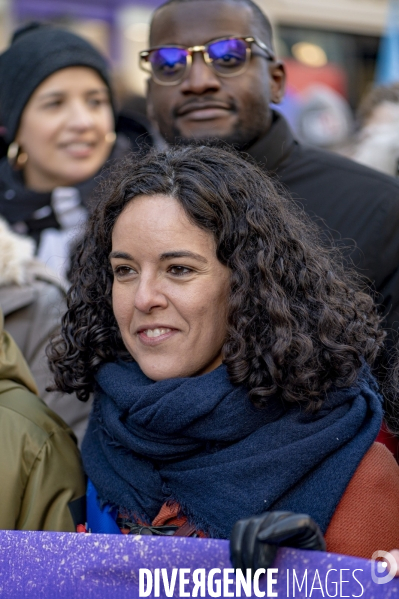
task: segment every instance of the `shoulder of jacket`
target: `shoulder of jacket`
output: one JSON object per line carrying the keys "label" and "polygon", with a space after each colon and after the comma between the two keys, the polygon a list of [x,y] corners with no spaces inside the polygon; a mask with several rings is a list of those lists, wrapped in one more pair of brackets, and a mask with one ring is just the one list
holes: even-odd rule
{"label": "shoulder of jacket", "polygon": [[[2,459],[0,465],[0,474],[4,484],[10,484],[21,491],[23,503],[30,499],[26,495],[26,483],[32,476],[33,469],[39,468],[42,474],[31,484],[43,485],[43,475],[48,477],[54,484],[58,477],[60,490],[64,488],[66,484],[74,490],[75,497],[81,495],[84,491],[80,479],[80,461],[75,437],[72,432],[39,398],[22,387],[13,386],[12,381],[8,381],[10,385],[8,390],[0,393],[0,448]],[[71,479],[71,471],[76,478]],[[53,493],[57,493],[57,488],[53,488]],[[15,497],[15,501],[19,502],[19,497]],[[64,482],[69,479],[69,483]]]}
{"label": "shoulder of jacket", "polygon": [[364,456],[348,485],[337,507],[326,533],[327,551],[362,557],[370,559],[373,552],[383,547],[387,550],[399,546],[399,467],[390,451],[382,444],[375,442]]}
{"label": "shoulder of jacket", "polygon": [[35,261],[26,268],[29,268],[29,281],[23,284],[16,284],[0,285],[0,305],[5,318],[18,311],[24,308],[31,308],[38,312],[44,312],[49,311],[49,317],[55,308],[57,312],[57,318],[61,306],[66,298],[67,288],[67,284],[58,278],[50,272],[46,271],[46,267]]}
{"label": "shoulder of jacket", "polygon": [[348,506],[362,498],[362,505],[364,509],[368,509],[370,501],[372,505],[374,494],[379,495],[386,492],[390,493],[392,489],[396,489],[399,503],[399,467],[393,455],[386,446],[378,442],[374,442],[363,458],[355,472],[340,502],[344,503]]}
{"label": "shoulder of jacket", "polygon": [[60,277],[53,271],[40,261],[33,259],[28,265],[30,277],[38,281],[42,281],[49,284],[53,285],[55,287],[64,294],[65,296],[68,290],[68,282],[64,279]]}
{"label": "shoulder of jacket", "polygon": [[387,476],[390,476],[392,480],[399,482],[399,467],[393,455],[385,445],[379,442],[374,442],[361,461],[356,471],[352,480],[360,485],[366,481],[370,484],[379,485],[379,480],[383,479]]}
{"label": "shoulder of jacket", "polygon": [[23,437],[24,433],[28,433],[31,441],[35,440],[37,444],[41,445],[51,438],[55,434],[62,433],[74,438],[72,431],[57,414],[56,414],[37,396],[24,387],[10,380],[2,380],[0,383],[0,427],[6,426],[8,431],[14,431],[16,436]]}
{"label": "shoulder of jacket", "polygon": [[0,286],[0,305],[5,319],[11,314],[32,304],[36,299],[37,293],[32,285],[25,285],[21,286],[15,285],[9,285],[5,286]]}
{"label": "shoulder of jacket", "polygon": [[393,177],[364,165],[360,164],[349,158],[329,151],[315,148],[302,144],[298,144],[297,147],[302,160],[324,166],[328,169],[340,170],[348,176],[352,177],[359,182],[363,182],[368,185],[374,185],[380,188],[385,188],[388,193],[399,195],[399,181]]}

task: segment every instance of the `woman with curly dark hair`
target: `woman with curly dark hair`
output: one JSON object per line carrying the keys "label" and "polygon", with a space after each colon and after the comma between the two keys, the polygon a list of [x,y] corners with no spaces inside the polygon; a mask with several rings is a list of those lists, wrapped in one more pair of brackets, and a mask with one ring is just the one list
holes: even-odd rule
{"label": "woman with curly dark hair", "polygon": [[[353,273],[346,272],[338,256],[323,247],[317,229],[291,200],[283,196],[260,169],[225,149],[201,146],[171,149],[128,159],[108,175],[79,251],[61,337],[54,341],[49,356],[58,389],[75,393],[84,401],[95,391],[95,403],[82,451],[91,493],[124,532],[195,534],[228,538],[235,523],[232,544],[233,562],[241,567],[260,565],[258,546],[272,529],[274,544],[293,542],[307,548],[324,547],[313,521],[297,514],[308,514],[326,535],[328,550],[368,557],[378,548],[396,546],[399,542],[399,470],[387,449],[374,443],[382,421],[381,397],[369,370],[384,340],[375,306]],[[394,505],[389,504],[389,518],[380,504],[393,490],[398,494]],[[89,512],[89,527],[95,532],[96,525]]]}

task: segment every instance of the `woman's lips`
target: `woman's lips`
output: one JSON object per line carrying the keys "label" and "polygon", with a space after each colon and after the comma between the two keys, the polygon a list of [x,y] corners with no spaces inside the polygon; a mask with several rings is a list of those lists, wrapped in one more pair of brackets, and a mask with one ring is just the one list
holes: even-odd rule
{"label": "woman's lips", "polygon": [[95,146],[93,143],[85,142],[70,142],[72,143],[67,143],[60,146],[62,150],[70,156],[74,158],[86,158],[92,154]]}
{"label": "woman's lips", "polygon": [[143,344],[147,346],[154,346],[159,344],[175,335],[178,331],[177,329],[173,329],[165,327],[158,327],[156,328],[143,329],[137,332],[138,337]]}

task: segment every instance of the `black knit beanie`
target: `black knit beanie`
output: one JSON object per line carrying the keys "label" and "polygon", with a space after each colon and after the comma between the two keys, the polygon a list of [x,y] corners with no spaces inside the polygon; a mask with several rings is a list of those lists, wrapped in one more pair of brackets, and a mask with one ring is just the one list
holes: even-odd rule
{"label": "black knit beanie", "polygon": [[108,66],[104,57],[87,41],[68,31],[45,24],[31,23],[15,32],[10,46],[0,57],[0,122],[6,129],[6,137],[8,142],[12,142],[17,132],[22,113],[28,101],[35,90],[45,79],[55,72],[64,68],[75,66],[82,66],[94,69],[104,81],[110,91],[112,107],[114,108]]}

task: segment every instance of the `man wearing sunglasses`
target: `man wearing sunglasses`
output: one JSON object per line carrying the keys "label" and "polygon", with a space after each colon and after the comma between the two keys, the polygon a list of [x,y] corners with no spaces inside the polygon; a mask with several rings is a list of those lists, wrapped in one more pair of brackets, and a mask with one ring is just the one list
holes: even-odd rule
{"label": "man wearing sunglasses", "polygon": [[387,327],[399,328],[399,183],[394,179],[359,165],[345,158],[299,144],[294,138],[284,118],[270,108],[270,102],[279,103],[283,97],[285,77],[283,64],[275,58],[270,24],[267,18],[251,0],[169,0],[155,12],[151,25],[150,48],[140,55],[141,66],[150,73],[148,92],[148,109],[150,118],[168,143],[187,142],[198,140],[221,139],[248,153],[283,184],[313,218],[334,237],[350,247],[351,256],[360,271],[371,279],[380,293],[387,315]]}
{"label": "man wearing sunglasses", "polygon": [[[271,123],[270,101],[279,102],[283,95],[284,69],[276,60],[271,45],[271,30],[265,31],[264,25],[256,23],[257,16],[246,3],[214,0],[190,0],[166,3],[154,14],[151,31],[151,49],[140,54],[141,67],[151,74],[149,94],[149,111],[166,140],[172,143],[178,138],[188,140],[192,139],[216,137],[243,148],[268,130]],[[241,22],[243,16],[247,24]]]}

